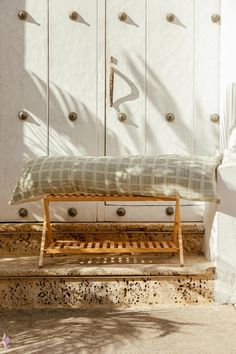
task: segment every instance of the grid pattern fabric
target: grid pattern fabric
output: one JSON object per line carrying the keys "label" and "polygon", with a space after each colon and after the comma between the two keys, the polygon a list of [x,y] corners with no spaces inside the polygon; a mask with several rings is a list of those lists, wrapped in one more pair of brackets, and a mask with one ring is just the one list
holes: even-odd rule
{"label": "grid pattern fabric", "polygon": [[31,160],[25,162],[22,174],[17,183],[10,201],[11,205],[40,199],[49,194],[70,194],[74,193],[86,195],[113,196],[111,195],[130,196],[165,196],[169,197],[178,196],[183,199],[199,201],[217,202],[216,179],[216,168],[220,162],[220,158],[205,156],[188,155],[184,156],[180,155],[161,155],[157,156],[128,156],[114,157],[110,156],[100,157],[77,156],[47,157],[42,157]]}

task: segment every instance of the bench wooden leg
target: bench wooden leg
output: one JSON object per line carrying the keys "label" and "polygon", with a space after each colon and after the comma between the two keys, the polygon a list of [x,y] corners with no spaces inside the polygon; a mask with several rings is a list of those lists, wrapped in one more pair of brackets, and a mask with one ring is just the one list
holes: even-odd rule
{"label": "bench wooden leg", "polygon": [[[175,212],[174,221],[173,236],[173,242],[176,246],[177,248],[177,241],[178,229],[177,210],[177,198],[175,201]],[[175,256],[175,252],[173,252],[172,255]]]}
{"label": "bench wooden leg", "polygon": [[181,222],[180,211],[180,203],[178,198],[176,201],[176,217],[178,232],[178,236],[179,250],[180,262],[180,266],[183,267],[184,265],[183,245],[182,234]]}
{"label": "bench wooden leg", "polygon": [[42,236],[40,250],[39,263],[39,267],[41,268],[43,264],[43,258],[45,250],[45,245],[47,229],[46,221],[45,219],[43,225]]}
{"label": "bench wooden leg", "polygon": [[47,245],[47,243],[52,241],[52,235],[50,222],[49,213],[49,203],[45,198],[44,201],[44,221],[43,226],[41,243],[39,261],[39,267],[41,268],[43,264],[43,260],[45,249],[45,248]]}
{"label": "bench wooden leg", "polygon": [[50,220],[49,211],[49,203],[47,199],[44,199],[44,215],[45,215],[44,217],[46,222],[47,232],[47,239],[46,246],[52,242],[52,232]]}

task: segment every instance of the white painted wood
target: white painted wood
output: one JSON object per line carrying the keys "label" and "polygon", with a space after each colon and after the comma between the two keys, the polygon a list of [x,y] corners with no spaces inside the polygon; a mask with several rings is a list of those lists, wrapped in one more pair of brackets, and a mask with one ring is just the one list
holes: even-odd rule
{"label": "white painted wood", "polygon": [[[193,153],[194,141],[194,126],[193,122],[194,94],[194,1],[160,0],[162,1],[151,0],[139,3],[132,1],[115,1],[109,0],[107,8],[107,75],[109,80],[109,66],[110,55],[118,59],[118,64],[125,62],[127,72],[131,72],[132,77],[138,81],[138,88],[142,95],[136,98],[136,106],[131,102],[126,102],[126,107],[135,120],[141,119],[142,123],[136,131],[127,124],[118,122],[114,107],[107,109],[107,155],[130,153],[136,154],[189,153]],[[151,203],[158,205],[156,210],[145,203],[140,203],[139,214],[129,212],[129,216],[134,220],[156,219],[156,214],[159,209],[159,203]],[[122,11],[126,12],[131,18],[140,18],[139,23],[141,32],[137,38],[137,28],[117,20],[117,14]],[[116,82],[115,75],[114,102],[124,96],[124,82]],[[194,220],[198,210],[202,210],[201,205],[189,209],[189,218]],[[175,113],[176,120],[172,124],[166,121],[165,116],[167,112]],[[166,17],[167,13],[172,13],[176,16],[173,23],[167,22]],[[116,213],[110,213],[108,219],[118,220]],[[132,144],[132,140],[139,144],[135,150]],[[109,208],[110,203],[106,203],[105,216]],[[109,105],[109,90],[106,101]],[[196,203],[188,202],[192,206]],[[184,200],[181,205],[187,204]],[[128,68],[131,61],[132,67]],[[167,206],[174,203],[166,203]],[[123,147],[126,143],[128,148]],[[117,206],[122,204],[116,202]],[[144,41],[141,46],[140,41]],[[130,59],[132,53],[132,62]]]}
{"label": "white painted wood", "polygon": [[221,89],[221,121],[220,125],[221,135],[221,147],[224,149],[229,147],[229,142],[232,148],[233,141],[230,142],[230,135],[234,127],[235,130],[236,122],[236,72],[235,68],[236,58],[236,48],[234,44],[236,36],[236,29],[235,22],[234,18],[236,9],[236,2],[233,0],[223,0],[221,3],[221,12],[222,16],[221,23]]}
{"label": "white painted wood", "polygon": [[[47,154],[56,155],[101,155],[179,153],[194,153],[212,154],[217,146],[219,126],[210,121],[209,114],[219,112],[219,82],[220,26],[211,22],[210,17],[212,13],[220,13],[220,0],[103,0],[95,1],[79,0],[11,0],[0,0],[1,19],[0,26],[0,157],[2,170],[7,172],[0,175],[0,200],[1,206],[0,221],[22,221],[17,214],[19,207],[8,207],[7,204],[24,159]],[[118,218],[113,214],[107,214],[115,205],[99,203],[99,207],[84,203],[78,207],[78,215],[73,221],[91,221]],[[133,207],[127,203],[131,220],[156,220],[157,208],[146,204]],[[233,103],[236,90],[229,69],[224,86],[227,91],[227,116],[234,119]],[[113,59],[112,65],[115,69],[114,106],[109,108],[109,76],[111,55]],[[52,213],[53,220],[72,221],[66,212],[70,206],[66,203]],[[29,211],[28,221],[42,218],[41,205],[32,203],[26,206]],[[16,116],[23,108],[31,115],[28,121],[22,122]],[[26,9],[30,15],[26,21],[19,21],[17,14],[20,9]],[[189,220],[193,221],[201,206],[189,207]],[[173,123],[168,123],[163,116],[168,112],[173,112],[176,118]],[[127,120],[122,123],[117,119],[117,112],[127,113]],[[77,21],[71,21],[68,14],[76,10],[80,16]],[[70,122],[67,115],[73,111],[78,114],[78,120]],[[118,14],[123,11],[129,16],[126,22],[119,21]],[[47,117],[47,85],[48,78],[50,82],[49,95],[49,117]],[[174,23],[170,23],[165,19],[168,12],[175,15]],[[223,48],[229,49],[229,45],[224,37]],[[226,61],[232,65],[231,59],[223,56]],[[47,118],[51,127],[47,132]]]}
{"label": "white painted wood", "polygon": [[194,124],[194,140],[195,142],[194,153],[205,155],[214,155],[216,150],[219,148],[219,137],[220,125],[212,122],[210,118],[212,114],[220,114],[220,36],[221,22],[217,23],[212,23],[211,16],[214,14],[221,14],[221,8],[220,10],[221,0],[197,0],[195,3],[195,85],[195,101]]}
{"label": "white painted wood", "polygon": [[[29,0],[25,1],[21,0],[0,0],[0,47],[0,159],[1,163],[0,186],[0,221],[21,221],[42,220],[42,207],[40,203],[32,203],[19,206],[8,206],[8,201],[13,190],[14,185],[20,173],[24,160],[46,154],[47,132],[46,102],[47,78],[47,0],[39,0],[41,1]],[[28,209],[28,217],[23,219],[18,216],[18,209],[23,206]],[[29,116],[27,121],[20,121],[17,114],[22,110],[28,111]],[[20,10],[27,10],[28,16],[26,21],[20,21],[17,15]]]}
{"label": "white painted wood", "polygon": [[[97,12],[97,1],[77,0],[50,0],[50,7],[49,11],[50,15],[49,26],[50,33],[49,50],[49,80],[50,84],[49,101],[49,118],[50,122],[49,135],[49,151],[50,155],[97,155],[97,128],[98,122],[97,118],[98,114],[97,89],[98,67],[97,53],[98,39]],[[80,14],[78,20],[74,21],[69,18],[70,11],[76,11]],[[71,112],[76,112],[78,115],[78,119],[72,123],[67,116]]]}
{"label": "white painted wood", "polygon": [[[141,0],[137,1],[131,0],[106,0],[106,45],[107,81],[107,97],[106,101],[107,105],[106,116],[106,154],[110,155],[145,154],[145,52],[145,48],[146,0]],[[112,65],[115,69],[114,82],[114,102],[113,107],[109,107],[109,88],[110,58],[114,58]],[[117,117],[118,112],[126,113],[127,117],[126,122],[120,122]],[[124,11],[128,17],[126,22],[119,21],[118,14]]]}
{"label": "white painted wood", "polygon": [[[77,0],[51,0],[49,12],[50,16],[49,28],[50,32],[49,51],[49,80],[50,84],[49,99],[49,155],[96,155],[102,152],[102,143],[98,144],[103,140],[103,130],[102,117],[97,115],[102,113],[102,107],[98,108],[102,100],[102,92],[99,92],[99,85],[103,85],[104,71],[102,64],[100,42],[101,44],[100,30],[101,22],[99,15],[101,12],[104,26],[104,17],[101,5],[105,6],[103,1],[99,5],[97,1]],[[77,217],[73,218],[74,221],[95,221],[97,212],[95,203],[91,204],[85,204],[78,211]],[[67,205],[65,205],[51,214],[57,219],[69,221],[71,219],[67,215]],[[68,117],[69,112],[73,112],[77,113],[78,117],[77,121],[71,122]],[[76,11],[79,15],[78,20],[74,21],[69,18],[70,11]],[[104,30],[103,28],[101,34],[104,35]],[[102,76],[98,71],[101,70]]]}
{"label": "white painted wood", "polygon": [[[56,202],[58,203],[50,203],[50,217],[52,221],[61,222],[87,222],[96,221],[97,217],[97,203],[95,202],[80,202],[82,203],[76,202],[68,202],[62,203]],[[74,217],[69,216],[68,213],[69,208],[75,208],[78,214]]]}
{"label": "white painted wood", "polygon": [[[147,46],[148,47],[147,58],[147,125],[146,129],[147,133],[147,154],[156,154],[177,153],[184,154],[193,153],[193,77],[194,63],[193,59],[194,41],[194,1],[190,0],[148,0],[148,9]],[[175,121],[171,123],[166,121],[165,114],[169,112],[175,114]],[[166,15],[172,13],[175,17],[173,22],[166,21]]]}
{"label": "white painted wood", "polygon": [[[112,155],[145,154],[145,115],[146,65],[145,61],[146,43],[146,0],[140,0],[139,5],[133,0],[106,0],[106,68],[107,84],[106,107],[106,155]],[[112,66],[115,70],[114,80],[113,105],[114,106],[110,107],[110,71]],[[125,113],[127,118],[124,122],[120,122],[118,118],[118,113]],[[126,21],[120,21],[119,16],[123,11],[127,16]],[[103,214],[100,212],[98,216],[104,216],[106,221],[106,213],[107,207],[111,203],[106,203],[105,209]]]}
{"label": "white painted wood", "polygon": [[[122,204],[126,211],[126,215],[121,217],[116,214],[117,208],[121,206],[114,205],[106,206],[105,209],[105,221],[128,222],[158,222],[156,221],[165,222],[169,222],[173,221],[173,217],[166,215],[165,208],[166,210],[166,206],[162,205],[158,206],[150,206],[146,207],[131,205],[133,206],[129,206]],[[203,213],[204,205],[199,205],[197,206],[181,206],[181,220],[186,221],[199,222],[203,220]]]}
{"label": "white painted wood", "polygon": [[[97,48],[98,52],[97,56],[98,58],[98,92],[97,100],[98,114],[98,125],[97,130],[98,128],[97,137],[98,135],[97,144],[97,155],[101,156],[105,155],[105,114],[106,102],[105,98],[106,94],[106,67],[105,48],[106,28],[105,23],[106,25],[106,11],[105,0],[99,0],[97,5],[98,7],[98,19],[97,17],[99,31],[98,34],[98,44]],[[97,208],[96,213],[97,211],[96,220],[99,221],[104,221],[104,202],[97,202]]]}

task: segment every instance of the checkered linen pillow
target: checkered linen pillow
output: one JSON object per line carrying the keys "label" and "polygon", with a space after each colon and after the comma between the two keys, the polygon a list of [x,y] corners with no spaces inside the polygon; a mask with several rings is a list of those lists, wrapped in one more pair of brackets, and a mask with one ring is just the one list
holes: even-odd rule
{"label": "checkered linen pillow", "polygon": [[185,156],[179,155],[161,155],[157,156],[130,156],[114,157],[110,156],[100,157],[77,156],[65,157],[42,157],[31,160],[25,162],[23,172],[16,185],[13,194],[9,203],[11,205],[40,199],[49,194],[69,194],[74,193],[86,195],[101,195],[109,196],[114,195],[137,196],[167,196],[172,197],[177,195],[184,199],[199,201],[217,202],[216,179],[216,167],[221,163],[221,158],[216,157],[189,155]]}

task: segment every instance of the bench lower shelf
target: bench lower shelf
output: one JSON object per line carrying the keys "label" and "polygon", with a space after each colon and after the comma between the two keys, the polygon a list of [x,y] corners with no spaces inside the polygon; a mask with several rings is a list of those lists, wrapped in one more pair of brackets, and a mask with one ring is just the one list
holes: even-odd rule
{"label": "bench lower shelf", "polygon": [[50,245],[46,250],[46,254],[61,254],[66,253],[75,254],[98,253],[149,253],[170,252],[170,253],[179,251],[179,248],[171,241],[158,241],[124,242],[114,242],[110,241],[102,242],[91,242],[69,241],[57,240]]}
{"label": "bench lower shelf", "polygon": [[[43,227],[39,261],[39,267],[42,267],[44,254],[79,254],[104,253],[108,254],[117,253],[153,253],[166,252],[173,253],[178,252],[180,257],[180,266],[184,266],[183,247],[181,226],[179,197],[160,197],[126,196],[88,196],[72,194],[72,195],[65,194],[63,195],[49,195],[44,197],[44,222]],[[83,242],[71,240],[59,240],[53,241],[51,223],[49,213],[49,203],[52,202],[66,202],[72,201],[85,202],[92,201],[96,202],[115,201],[119,202],[124,201],[134,202],[145,201],[175,201],[175,212],[173,224],[173,228],[172,241],[155,241],[151,240],[145,241],[128,242],[118,241],[105,241]]]}

